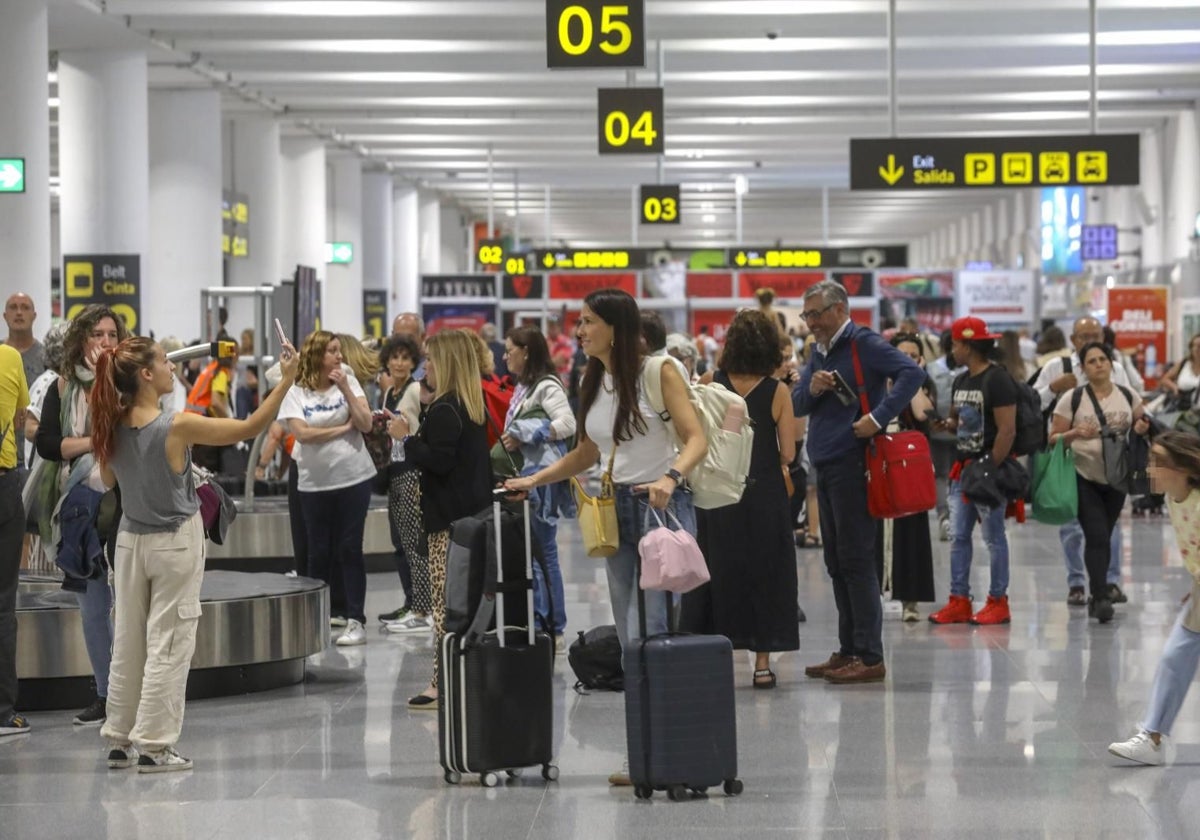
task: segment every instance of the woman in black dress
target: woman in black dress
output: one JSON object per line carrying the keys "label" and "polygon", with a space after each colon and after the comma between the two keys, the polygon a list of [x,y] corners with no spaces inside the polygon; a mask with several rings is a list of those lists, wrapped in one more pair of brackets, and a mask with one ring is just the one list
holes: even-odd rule
{"label": "woman in black dress", "polygon": [[[912,622],[921,620],[917,602],[935,602],[932,550],[928,512],[890,520],[891,536],[891,556],[890,573],[885,567],[885,528],[877,529],[877,569],[882,589],[891,591],[892,599],[902,601],[903,621]],[[901,430],[916,430],[928,435],[929,429],[927,414],[933,410],[937,401],[936,390],[931,378],[927,377],[925,383],[897,419]],[[898,332],[891,340],[892,345],[903,352],[924,369],[922,346],[918,335]]]}
{"label": "woman in black dress", "polygon": [[754,425],[754,439],[748,485],[739,504],[698,512],[699,539],[711,573],[711,583],[686,595],[683,600],[683,625],[694,632],[715,632],[729,637],[734,648],[755,651],[754,688],[774,688],[777,680],[770,667],[770,653],[798,649],[797,570],[789,501],[783,475],[795,452],[794,415],[788,388],[772,376],[782,362],[778,328],[769,316],[760,311],[744,310],[736,315],[728,331],[718,370],[710,379],[745,398],[748,414]]}

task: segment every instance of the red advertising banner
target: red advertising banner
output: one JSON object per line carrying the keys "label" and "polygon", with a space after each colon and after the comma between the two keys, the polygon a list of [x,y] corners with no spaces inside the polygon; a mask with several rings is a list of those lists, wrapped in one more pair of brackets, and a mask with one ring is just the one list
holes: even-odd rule
{"label": "red advertising banner", "polygon": [[728,298],[733,297],[733,286],[732,273],[705,273],[688,273],[686,277],[686,295],[690,298]]}
{"label": "red advertising banner", "polygon": [[773,290],[777,298],[801,298],[810,287],[826,279],[825,272],[762,272],[744,271],[739,273],[739,297],[752,298],[759,288],[769,288]]}
{"label": "red advertising banner", "polygon": [[422,315],[426,325],[426,335],[431,336],[445,330],[458,329],[467,329],[477,332],[488,322],[494,321],[496,314],[495,307],[484,304],[458,304],[424,303],[422,307]]}
{"label": "red advertising banner", "polygon": [[1155,389],[1167,359],[1167,331],[1168,287],[1139,285],[1135,286],[1116,286],[1108,290],[1108,312],[1109,324],[1115,335],[1117,348],[1131,357],[1144,379],[1147,390]]}
{"label": "red advertising banner", "polygon": [[874,329],[874,320],[875,310],[868,308],[852,307],[850,313],[850,319],[856,324]]}
{"label": "red advertising banner", "polygon": [[737,310],[732,309],[718,309],[714,310],[691,310],[691,333],[694,337],[700,334],[700,327],[707,326],[709,330],[709,334],[720,343],[724,343],[727,330]]}
{"label": "red advertising banner", "polygon": [[600,289],[611,288],[621,289],[632,296],[636,296],[636,275],[632,273],[569,273],[549,274],[549,298],[554,299],[582,299],[592,292]]}

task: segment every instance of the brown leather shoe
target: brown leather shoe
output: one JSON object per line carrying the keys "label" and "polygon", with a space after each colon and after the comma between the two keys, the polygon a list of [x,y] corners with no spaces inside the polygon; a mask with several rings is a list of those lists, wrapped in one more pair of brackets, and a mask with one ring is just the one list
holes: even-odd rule
{"label": "brown leather shoe", "polygon": [[851,662],[841,668],[827,672],[824,677],[826,681],[833,684],[849,684],[866,683],[883,681],[886,675],[886,668],[883,661],[871,666],[865,664],[857,657],[853,657]]}
{"label": "brown leather shoe", "polygon": [[830,655],[829,659],[820,664],[806,667],[805,672],[806,676],[813,678],[824,678],[828,672],[838,669],[852,662],[854,658],[840,654],[840,652],[835,651]]}

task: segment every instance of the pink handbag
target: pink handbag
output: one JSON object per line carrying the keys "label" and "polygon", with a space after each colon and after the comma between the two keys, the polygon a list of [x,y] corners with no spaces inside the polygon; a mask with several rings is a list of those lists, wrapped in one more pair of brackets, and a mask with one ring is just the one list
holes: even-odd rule
{"label": "pink handbag", "polygon": [[649,518],[652,511],[658,525],[647,531],[638,544],[641,561],[640,585],[642,589],[667,591],[679,594],[688,592],[708,582],[710,575],[703,555],[694,537],[684,529],[675,516],[668,510],[667,515],[675,526],[675,531],[665,525],[657,510],[648,505],[644,525],[649,526]]}

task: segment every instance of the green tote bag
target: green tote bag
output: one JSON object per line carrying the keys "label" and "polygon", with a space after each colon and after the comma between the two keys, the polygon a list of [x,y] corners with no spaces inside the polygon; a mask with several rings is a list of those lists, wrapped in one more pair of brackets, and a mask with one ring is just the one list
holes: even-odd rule
{"label": "green tote bag", "polygon": [[1038,521],[1048,524],[1061,525],[1077,518],[1078,510],[1077,480],[1073,453],[1060,438],[1051,450],[1034,455],[1033,469],[1033,517]]}

